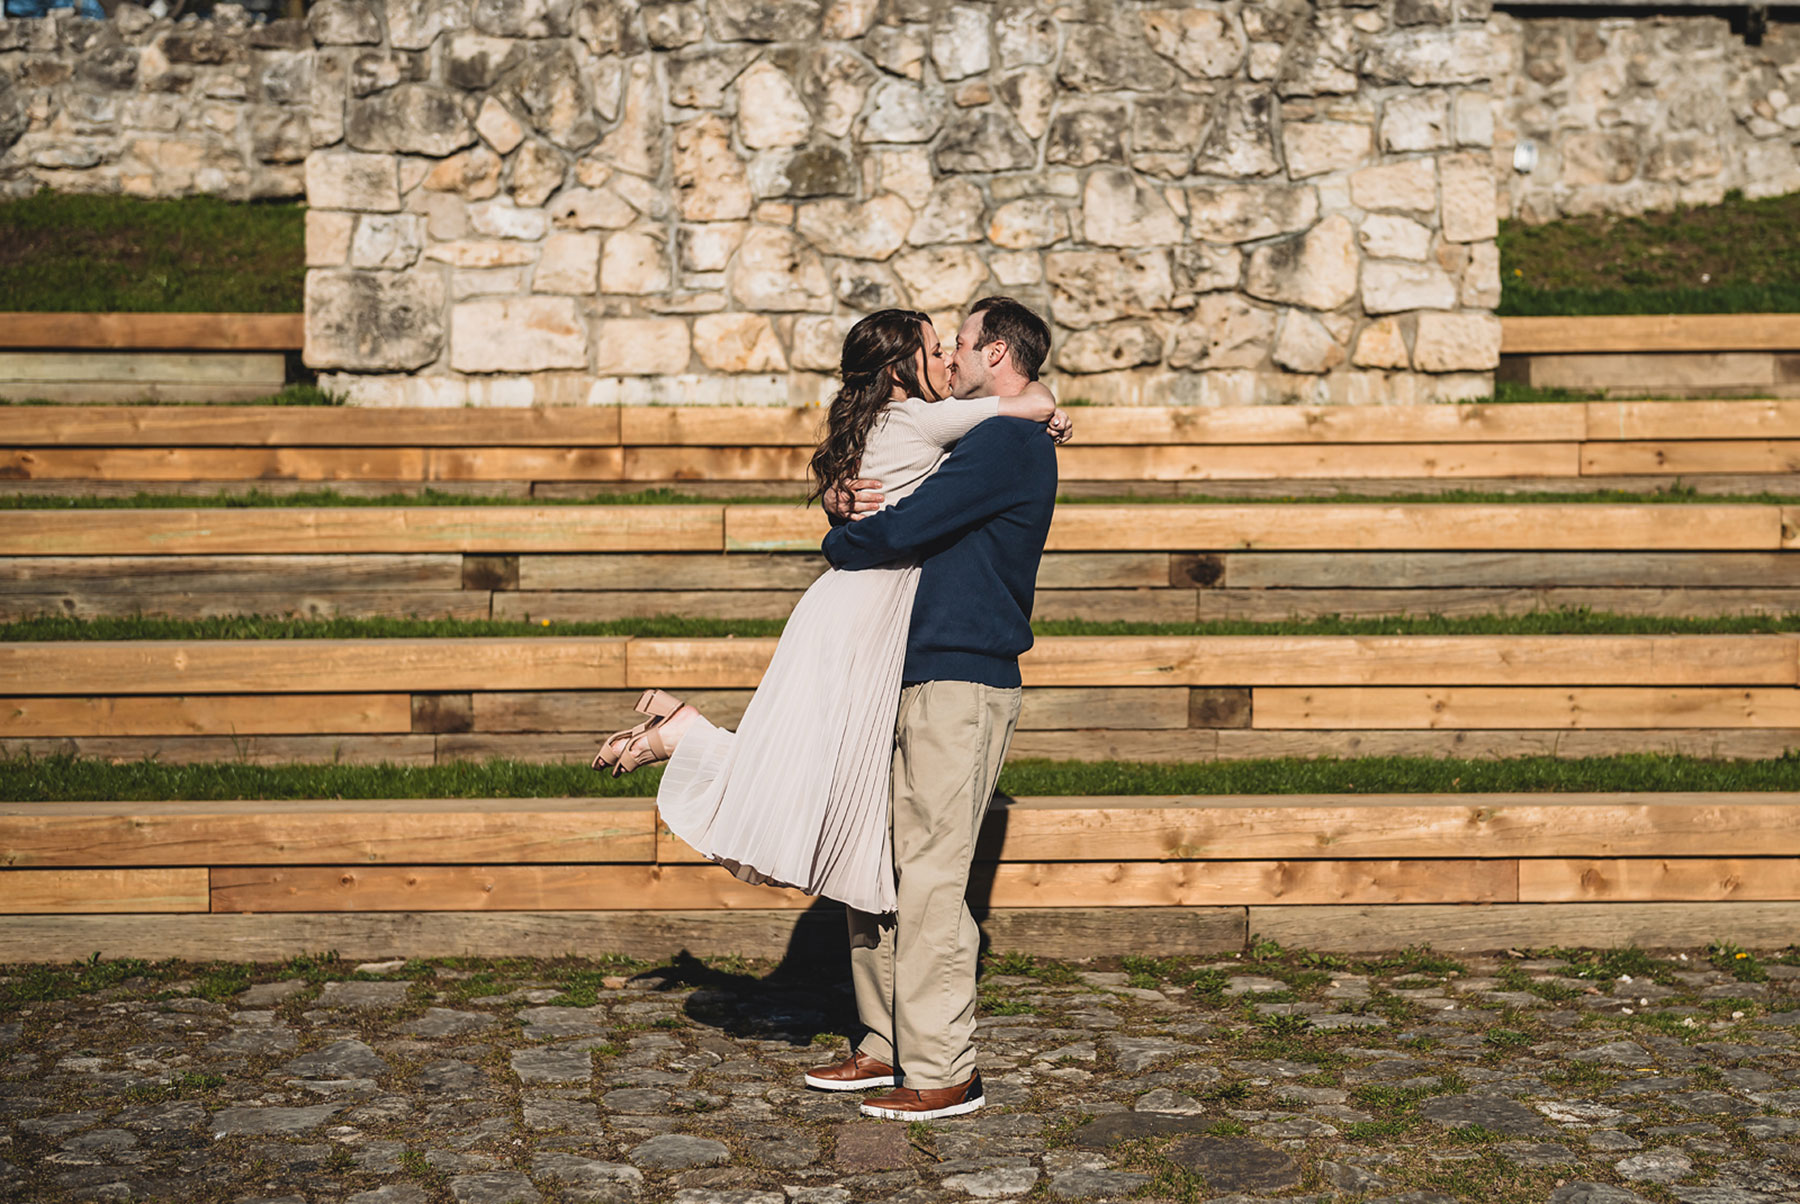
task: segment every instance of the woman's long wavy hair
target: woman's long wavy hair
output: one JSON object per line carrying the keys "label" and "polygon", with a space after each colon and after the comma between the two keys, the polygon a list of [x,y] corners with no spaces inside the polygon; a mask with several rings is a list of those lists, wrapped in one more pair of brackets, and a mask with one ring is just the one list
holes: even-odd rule
{"label": "woman's long wavy hair", "polygon": [[909,396],[938,401],[920,377],[915,359],[924,349],[922,326],[931,320],[921,312],[886,308],[862,318],[850,329],[844,343],[840,368],[842,385],[829,407],[825,433],[811,459],[811,471],[816,484],[809,500],[818,498],[842,482],[854,478],[873,426],[890,401],[894,384],[900,385]]}

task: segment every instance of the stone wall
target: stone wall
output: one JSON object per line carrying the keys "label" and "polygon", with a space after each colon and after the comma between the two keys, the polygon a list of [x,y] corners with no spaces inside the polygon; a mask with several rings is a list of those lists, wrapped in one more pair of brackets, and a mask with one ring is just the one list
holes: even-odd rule
{"label": "stone wall", "polygon": [[[1530,18],[1496,13],[1493,19],[1498,105],[1497,137],[1509,214],[1535,224],[1568,215],[1599,213],[1630,214],[1715,202],[1734,187],[1752,198],[1800,191],[1800,25],[1771,23],[1760,45],[1751,45],[1721,14]],[[1536,144],[1539,162],[1529,174],[1512,172],[1512,147],[1523,139]]]}
{"label": "stone wall", "polygon": [[305,25],[295,20],[253,26],[241,6],[221,5],[211,20],[157,21],[139,6],[124,4],[112,21],[85,20],[68,11],[44,20],[0,20],[0,195],[25,195],[44,187],[70,192],[123,193],[148,197],[212,194],[241,199],[297,197],[304,191],[304,161],[310,149],[314,47]]}

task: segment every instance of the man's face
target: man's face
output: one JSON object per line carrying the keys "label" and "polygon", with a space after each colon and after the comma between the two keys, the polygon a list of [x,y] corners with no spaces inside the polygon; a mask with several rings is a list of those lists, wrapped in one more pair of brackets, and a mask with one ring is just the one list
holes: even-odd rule
{"label": "man's face", "polygon": [[960,328],[950,355],[949,382],[952,395],[961,398],[979,397],[991,391],[992,370],[988,362],[989,353],[1002,349],[992,343],[987,347],[980,347],[984,314],[977,312],[968,317]]}

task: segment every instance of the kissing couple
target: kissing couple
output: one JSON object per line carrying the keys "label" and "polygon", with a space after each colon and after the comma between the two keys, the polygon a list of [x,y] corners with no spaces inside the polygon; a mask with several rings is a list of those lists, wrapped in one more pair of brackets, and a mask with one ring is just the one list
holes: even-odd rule
{"label": "kissing couple", "polygon": [[811,462],[812,480],[832,525],[821,546],[830,567],[801,597],[735,733],[723,730],[665,690],[648,690],[636,705],[647,721],[607,738],[593,764],[617,774],[666,760],[656,804],[668,829],[744,881],[789,886],[846,903],[856,1008],[867,1032],[845,1060],[807,1072],[806,1084],[824,1090],[892,1089],[861,1104],[863,1114],[889,1119],[926,1120],[972,1112],[985,1103],[973,1041],[979,932],[965,899],[976,841],[1021,709],[1019,656],[1033,645],[1030,617],[1038,568],[1052,516],[1058,481],[1055,446],[1071,437],[1072,423],[1037,378],[1051,341],[1044,319],[1012,298],[991,297],[974,304],[948,353],[923,313],[893,309],[872,313],[850,328],[841,355],[841,383]]}

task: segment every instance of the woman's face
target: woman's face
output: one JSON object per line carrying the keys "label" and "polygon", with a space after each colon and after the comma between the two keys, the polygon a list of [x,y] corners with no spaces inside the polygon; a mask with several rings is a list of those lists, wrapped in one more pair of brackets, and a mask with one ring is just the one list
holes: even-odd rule
{"label": "woman's face", "polygon": [[928,394],[923,400],[938,401],[950,396],[948,361],[937,334],[932,325],[927,322],[921,324],[922,350],[917,354],[915,367],[918,377]]}

